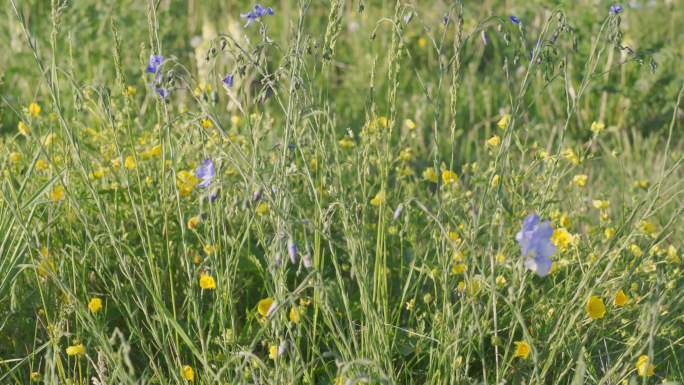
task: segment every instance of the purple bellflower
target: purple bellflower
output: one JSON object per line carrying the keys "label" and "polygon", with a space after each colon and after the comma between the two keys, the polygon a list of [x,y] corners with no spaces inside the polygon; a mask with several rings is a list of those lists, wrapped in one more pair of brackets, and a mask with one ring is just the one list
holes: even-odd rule
{"label": "purple bellflower", "polygon": [[510,17],[509,15],[509,19],[513,24],[518,25],[521,23],[520,19],[516,16],[515,15],[511,15]]}
{"label": "purple bellflower", "polygon": [[540,222],[540,217],[536,214],[530,214],[524,219],[521,231],[516,234],[516,239],[521,247],[523,256],[526,257],[525,264],[526,268],[535,272],[542,277],[546,276],[551,270],[552,262],[549,257],[556,252],[556,248],[551,241],[551,237],[554,231],[549,221]]}
{"label": "purple bellflower", "polygon": [[609,11],[612,14],[616,15],[622,13],[623,11],[624,10],[622,6],[618,4],[614,4],[610,6]]}
{"label": "purple bellflower", "polygon": [[223,78],[222,83],[225,86],[223,87],[229,88],[233,86],[234,80],[234,75],[231,73],[229,73]]}
{"label": "purple bellflower", "polygon": [[156,74],[159,70],[165,58],[161,55],[151,55],[149,61],[146,71],[148,73],[152,73]]}
{"label": "purple bellflower", "polygon": [[207,159],[201,165],[196,168],[195,173],[196,177],[200,180],[197,186],[201,188],[205,188],[209,186],[211,182],[215,175],[215,169],[213,161],[211,159]]}
{"label": "purple bellflower", "polygon": [[257,3],[250,12],[246,13],[240,15],[240,17],[247,20],[246,27],[250,25],[255,21],[262,17],[267,15],[271,16],[275,13],[271,7],[264,7]]}

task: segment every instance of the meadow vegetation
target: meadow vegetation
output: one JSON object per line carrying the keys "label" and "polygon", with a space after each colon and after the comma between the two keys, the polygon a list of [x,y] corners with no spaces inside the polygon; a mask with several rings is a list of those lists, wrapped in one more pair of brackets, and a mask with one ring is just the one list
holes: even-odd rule
{"label": "meadow vegetation", "polygon": [[603,1],[287,0],[257,3],[210,0],[6,0],[0,8],[0,321],[0,384],[502,384],[671,384],[684,382],[684,254],[683,83],[684,13],[675,0],[615,3]]}

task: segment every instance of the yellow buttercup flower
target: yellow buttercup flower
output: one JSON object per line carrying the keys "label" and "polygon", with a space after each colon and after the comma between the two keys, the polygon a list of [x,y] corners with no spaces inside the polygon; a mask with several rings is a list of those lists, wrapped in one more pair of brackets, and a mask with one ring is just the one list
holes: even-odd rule
{"label": "yellow buttercup flower", "polygon": [[427,45],[427,39],[423,38],[425,37],[420,37],[417,42],[419,48],[425,48]]}
{"label": "yellow buttercup flower", "polygon": [[135,87],[130,85],[126,87],[126,95],[130,97],[134,96],[135,95],[137,91]]}
{"label": "yellow buttercup flower", "polygon": [[429,167],[424,170],[422,174],[423,178],[424,179],[429,181],[432,183],[437,183],[437,175],[434,169],[435,168]]}
{"label": "yellow buttercup flower", "polygon": [[183,378],[184,379],[190,382],[194,382],[195,376],[194,371],[192,367],[188,365],[184,365],[181,369],[181,374]]}
{"label": "yellow buttercup flower", "polygon": [[458,176],[456,173],[449,170],[443,170],[441,174],[441,176],[443,184],[447,185],[458,182]]}
{"label": "yellow buttercup flower", "polygon": [[28,109],[29,115],[34,118],[38,117],[40,114],[42,110],[39,104],[34,102],[33,102],[29,104]]}
{"label": "yellow buttercup flower", "polygon": [[495,148],[499,146],[501,142],[501,138],[497,135],[494,135],[486,141],[486,146],[491,148]]}
{"label": "yellow buttercup flower", "polygon": [[376,194],[370,201],[371,205],[377,207],[381,205],[386,202],[386,196],[385,192],[381,190],[381,191]]}
{"label": "yellow buttercup flower", "polygon": [[452,272],[455,274],[462,274],[466,272],[467,270],[467,265],[463,263],[458,263],[453,265]]}
{"label": "yellow buttercup flower", "polygon": [[561,154],[564,158],[570,162],[575,165],[579,165],[581,162],[578,156],[574,150],[570,148],[567,148],[561,152]]}
{"label": "yellow buttercup flower", "polygon": [[597,209],[605,210],[606,209],[610,206],[610,202],[606,200],[593,200],[592,203],[593,207]]}
{"label": "yellow buttercup flower", "polygon": [[198,226],[200,222],[200,217],[198,216],[193,216],[187,221],[187,225],[188,229],[193,230],[195,230]]}
{"label": "yellow buttercup flower", "polygon": [[269,297],[262,299],[258,302],[257,306],[257,310],[259,314],[263,317],[266,317],[269,313],[270,310],[274,303],[273,299]]}
{"label": "yellow buttercup flower", "polygon": [[506,129],[509,124],[511,120],[511,115],[509,114],[504,114],[500,119],[497,124],[497,126],[501,129]]}
{"label": "yellow buttercup flower", "polygon": [[213,127],[213,123],[211,119],[207,118],[205,118],[201,120],[201,125],[204,129],[208,129],[212,127]]}
{"label": "yellow buttercup flower", "polygon": [[606,310],[603,300],[598,296],[592,295],[587,302],[586,306],[586,310],[589,316],[592,320],[596,320],[604,318]]}
{"label": "yellow buttercup flower", "polygon": [[641,355],[638,359],[636,365],[635,364],[639,376],[645,376],[649,377],[655,375],[655,365],[650,364],[648,355]]}
{"label": "yellow buttercup flower", "polygon": [[148,159],[161,156],[162,152],[162,146],[160,145],[156,145],[154,146],[149,148],[142,153],[143,160],[144,159]]}
{"label": "yellow buttercup flower", "polygon": [[91,313],[95,314],[101,311],[103,304],[101,299],[97,297],[92,297],[88,304],[88,308]]}
{"label": "yellow buttercup flower", "polygon": [[643,256],[643,252],[641,248],[636,244],[630,244],[629,249],[629,250],[633,256],[638,258],[642,256]]}
{"label": "yellow buttercup flower", "polygon": [[588,179],[588,176],[584,174],[578,174],[573,177],[573,182],[577,187],[581,188],[585,187]]}
{"label": "yellow buttercup flower", "polygon": [[85,354],[85,348],[83,344],[78,344],[67,347],[65,351],[68,356],[74,356],[81,355]]}
{"label": "yellow buttercup flower", "polygon": [[9,154],[9,159],[14,165],[18,164],[22,161],[23,157],[23,156],[21,153],[17,152],[13,152]]}
{"label": "yellow buttercup flower", "polygon": [[599,122],[595,121],[591,124],[591,130],[595,135],[599,135],[605,128],[605,124],[603,122]]}
{"label": "yellow buttercup flower", "polygon": [[405,127],[409,130],[413,130],[417,127],[415,122],[413,120],[409,119],[405,119],[404,122],[404,127]]}
{"label": "yellow buttercup flower", "polygon": [[647,235],[654,237],[657,232],[657,226],[655,223],[647,221],[642,221],[639,226],[640,230]]}
{"label": "yellow buttercup flower", "polygon": [[260,216],[265,214],[269,212],[269,207],[268,203],[264,202],[262,202],[256,207],[255,212]]}
{"label": "yellow buttercup flower", "polygon": [[269,350],[269,358],[273,360],[274,360],[277,358],[278,354],[278,346],[276,345],[270,345]]}
{"label": "yellow buttercup flower", "polygon": [[64,199],[65,191],[64,187],[61,185],[57,185],[53,187],[49,194],[51,202],[58,202]]}
{"label": "yellow buttercup flower", "polygon": [[515,348],[514,357],[522,358],[523,359],[527,359],[531,351],[531,347],[530,346],[527,342],[523,341],[516,341],[515,343],[514,341]]}
{"label": "yellow buttercup flower", "polygon": [[351,138],[345,137],[341,139],[340,139],[338,143],[339,143],[340,147],[344,149],[350,149],[354,147],[355,145],[355,143]]}
{"label": "yellow buttercup flower", "polygon": [[292,323],[296,324],[300,324],[301,317],[299,309],[295,306],[292,306],[290,310],[289,315],[289,319]]}
{"label": "yellow buttercup flower", "polygon": [[629,298],[625,293],[623,290],[619,290],[616,294],[614,298],[613,303],[615,306],[620,307],[624,306],[629,302]]}
{"label": "yellow buttercup flower", "polygon": [[22,121],[21,120],[18,124],[17,128],[20,134],[21,134],[24,136],[29,136],[30,130],[30,128]]}
{"label": "yellow buttercup flower", "polygon": [[604,230],[604,236],[606,240],[610,240],[615,234],[615,230],[613,227],[609,227]]}
{"label": "yellow buttercup flower", "polygon": [[46,161],[42,159],[38,159],[35,164],[35,167],[37,171],[43,171],[48,170],[50,166],[49,165]]}
{"label": "yellow buttercup flower", "polygon": [[575,237],[564,228],[559,228],[554,230],[550,240],[559,250],[564,251],[568,249],[568,247],[574,243]]}
{"label": "yellow buttercup flower", "polygon": [[124,162],[124,165],[126,169],[131,170],[135,169],[137,165],[134,157],[132,156],[127,156]]}
{"label": "yellow buttercup flower", "polygon": [[205,273],[201,273],[199,279],[199,284],[201,288],[207,290],[211,290],[216,289],[216,285],[215,281],[213,277]]}
{"label": "yellow buttercup flower", "polygon": [[198,179],[197,178],[192,171],[183,170],[177,173],[176,178],[176,184],[179,190],[179,194],[184,197],[190,194],[198,183]]}
{"label": "yellow buttercup flower", "polygon": [[31,381],[36,382],[40,381],[41,376],[39,372],[33,371],[35,372],[31,372],[30,377]]}

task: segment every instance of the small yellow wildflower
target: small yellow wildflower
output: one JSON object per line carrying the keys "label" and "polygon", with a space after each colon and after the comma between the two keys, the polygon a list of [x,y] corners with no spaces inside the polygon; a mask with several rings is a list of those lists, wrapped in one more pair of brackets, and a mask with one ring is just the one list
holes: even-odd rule
{"label": "small yellow wildflower", "polygon": [[380,206],[386,202],[386,196],[385,191],[381,190],[370,200],[370,204],[376,207]]}
{"label": "small yellow wildflower", "polygon": [[135,87],[130,85],[126,87],[126,95],[130,97],[134,96],[135,95],[137,91]]}
{"label": "small yellow wildflower", "polygon": [[496,285],[500,287],[504,287],[506,285],[507,281],[504,275],[498,275],[495,280]]}
{"label": "small yellow wildflower", "polygon": [[607,227],[604,231],[604,236],[606,240],[610,240],[615,234],[615,229],[612,227]]}
{"label": "small yellow wildflower", "polygon": [[585,187],[588,179],[588,176],[584,174],[579,174],[574,176],[572,181],[577,187],[581,188]]}
{"label": "small yellow wildflower", "polygon": [[670,263],[679,263],[680,261],[677,248],[673,245],[670,245],[667,250],[667,258]]}
{"label": "small yellow wildflower", "polygon": [[203,250],[206,255],[211,255],[215,253],[216,251],[216,247],[211,244],[206,244],[205,246],[204,244]]}
{"label": "small yellow wildflower", "polygon": [[37,171],[43,171],[48,170],[50,166],[49,165],[46,161],[42,159],[38,159],[35,164],[35,167]]}
{"label": "small yellow wildflower", "polygon": [[215,281],[213,277],[205,273],[201,273],[199,279],[199,284],[201,288],[207,290],[211,290],[216,289],[216,285]]}
{"label": "small yellow wildflower", "polygon": [[514,342],[515,348],[514,357],[522,358],[523,359],[527,359],[531,351],[531,347],[530,346],[527,342],[523,341],[516,341]]}
{"label": "small yellow wildflower", "polygon": [[106,171],[107,170],[100,166],[95,170],[93,171],[92,176],[95,179],[100,179],[104,177]]}
{"label": "small yellow wildflower", "polygon": [[640,224],[640,229],[643,233],[652,237],[657,233],[657,227],[655,223],[647,221],[642,221]]}
{"label": "small yellow wildflower", "polygon": [[115,158],[110,161],[111,165],[112,168],[116,170],[117,169],[119,169],[121,165],[121,161],[119,157]]}
{"label": "small yellow wildflower", "polygon": [[266,317],[269,313],[270,310],[274,303],[273,299],[269,297],[260,300],[257,305],[257,310],[259,314],[263,317]]}
{"label": "small yellow wildflower", "polygon": [[592,203],[593,207],[597,209],[605,210],[606,209],[610,206],[610,202],[607,200],[593,200]]}
{"label": "small yellow wildflower", "polygon": [[429,181],[432,183],[437,183],[437,175],[434,169],[435,168],[430,167],[428,168],[427,168],[423,171],[422,175],[424,179]]}
{"label": "small yellow wildflower", "polygon": [[131,170],[135,169],[137,165],[134,157],[129,155],[125,158],[124,165],[126,169]]}
{"label": "small yellow wildflower", "polygon": [[455,172],[448,170],[443,170],[441,174],[442,181],[444,185],[447,185],[458,182],[458,176]]}
{"label": "small yellow wildflower", "polygon": [[34,102],[33,102],[29,104],[28,109],[29,115],[34,118],[38,117],[40,114],[42,110],[39,104]]}
{"label": "small yellow wildflower", "polygon": [[75,344],[77,345],[72,345],[66,348],[66,354],[69,356],[74,356],[81,355],[85,354],[85,348],[83,344]]}
{"label": "small yellow wildflower", "polygon": [[655,375],[655,366],[649,362],[649,357],[646,355],[641,355],[638,359],[636,364],[636,368],[639,375],[643,377],[645,376],[649,377]]}
{"label": "small yellow wildflower", "polygon": [[511,120],[511,115],[509,114],[504,114],[500,119],[497,124],[497,126],[501,129],[506,129],[509,124]]}
{"label": "small yellow wildflower", "polygon": [[204,129],[208,129],[212,127],[213,127],[213,123],[211,119],[207,118],[205,118],[201,120],[201,125]]}
{"label": "small yellow wildflower", "polygon": [[192,171],[183,170],[177,173],[176,178],[176,184],[179,190],[179,194],[184,197],[190,194],[198,183],[198,179],[197,178]]}
{"label": "small yellow wildflower", "polygon": [[58,202],[64,199],[65,191],[64,187],[61,185],[57,185],[53,187],[53,188],[50,192],[50,200],[53,202]]}
{"label": "small yellow wildflower", "polygon": [[162,152],[162,146],[159,144],[145,150],[142,154],[143,159],[148,159],[161,156]]}
{"label": "small yellow wildflower", "polygon": [[574,236],[570,233],[564,228],[559,228],[554,230],[551,238],[551,242],[562,251],[567,250],[569,246],[573,244],[574,240]]}
{"label": "small yellow wildflower", "polygon": [[187,222],[187,228],[191,230],[195,230],[198,226],[200,222],[200,216],[192,216]]}
{"label": "small yellow wildflower", "polygon": [[399,159],[406,162],[411,161],[412,157],[412,149],[410,148],[406,148],[399,152]]}
{"label": "small yellow wildflower", "polygon": [[630,244],[629,249],[629,250],[633,256],[638,258],[642,256],[643,256],[643,252],[641,248],[636,244],[632,243],[634,244]]}
{"label": "small yellow wildflower", "polygon": [[623,290],[619,290],[616,294],[614,298],[613,303],[615,306],[620,307],[624,306],[629,302],[629,298],[625,293]]}
{"label": "small yellow wildflower", "polygon": [[494,188],[498,187],[498,186],[500,182],[500,175],[496,174],[492,179],[491,182],[491,187]]}
{"label": "small yellow wildflower", "polygon": [[462,274],[466,272],[467,270],[467,265],[463,263],[458,263],[453,265],[452,272],[455,274]]}
{"label": "small yellow wildflower", "polygon": [[268,213],[269,209],[269,207],[268,203],[264,202],[262,202],[256,207],[255,212],[260,216],[265,214]]}
{"label": "small yellow wildflower", "polygon": [[425,48],[427,45],[427,39],[423,38],[425,37],[420,37],[417,42],[419,48]]}
{"label": "small yellow wildflower", "polygon": [[591,124],[590,130],[596,135],[598,135],[605,129],[605,125],[603,122],[599,122],[595,121]]}
{"label": "small yellow wildflower", "polygon": [[606,310],[603,300],[598,296],[592,295],[587,302],[586,306],[586,310],[589,316],[592,320],[596,320],[604,318]]}
{"label": "small yellow wildflower", "polygon": [[415,122],[413,120],[409,119],[405,119],[404,122],[404,127],[408,129],[409,130],[413,130],[417,127]]}
{"label": "small yellow wildflower", "polygon": [[579,165],[581,162],[578,156],[574,150],[570,148],[566,148],[568,149],[563,150],[561,154],[564,158],[570,162],[575,165]]}
{"label": "small yellow wildflower", "polygon": [[640,179],[642,180],[637,180],[634,182],[634,186],[638,188],[640,188],[644,190],[648,189],[650,187],[650,183],[649,181],[645,179]]}
{"label": "small yellow wildflower", "polygon": [[297,324],[299,324],[301,319],[300,311],[299,310],[296,306],[292,306],[289,313],[289,319],[292,323]]}
{"label": "small yellow wildflower", "polygon": [[23,157],[23,156],[21,153],[17,152],[13,152],[9,154],[9,159],[14,165],[18,164],[22,161]]}
{"label": "small yellow wildflower", "polygon": [[499,146],[501,142],[501,140],[500,136],[496,135],[494,135],[486,141],[486,146],[491,148],[495,148]]}
{"label": "small yellow wildflower", "polygon": [[194,382],[195,376],[194,371],[192,367],[188,365],[184,365],[181,369],[181,376],[186,380],[190,382]]}
{"label": "small yellow wildflower", "polygon": [[92,297],[88,304],[88,308],[91,313],[95,314],[101,311],[103,304],[101,299],[97,297]]}
{"label": "small yellow wildflower", "polygon": [[33,371],[35,372],[31,372],[30,376],[30,380],[34,382],[39,382],[41,377],[39,372]]}
{"label": "small yellow wildflower", "polygon": [[341,139],[340,139],[338,143],[339,143],[340,147],[344,149],[350,149],[354,147],[355,145],[355,143],[351,138],[345,137]]}
{"label": "small yellow wildflower", "polygon": [[19,133],[23,135],[24,136],[29,136],[30,130],[30,128],[22,121],[20,121],[17,126]]}
{"label": "small yellow wildflower", "polygon": [[269,358],[273,360],[274,360],[277,358],[278,354],[278,346],[276,345],[270,345],[269,350]]}

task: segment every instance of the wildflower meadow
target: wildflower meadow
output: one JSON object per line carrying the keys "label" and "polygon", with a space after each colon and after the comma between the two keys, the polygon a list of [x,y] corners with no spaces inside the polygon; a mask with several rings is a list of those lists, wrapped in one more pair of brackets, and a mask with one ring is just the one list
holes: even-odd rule
{"label": "wildflower meadow", "polygon": [[4,0],[0,14],[0,384],[92,385],[137,384],[249,385],[470,384],[684,384],[684,374],[684,11],[680,0],[504,0],[261,0],[261,4],[240,0]]}

